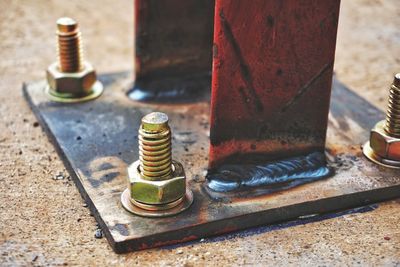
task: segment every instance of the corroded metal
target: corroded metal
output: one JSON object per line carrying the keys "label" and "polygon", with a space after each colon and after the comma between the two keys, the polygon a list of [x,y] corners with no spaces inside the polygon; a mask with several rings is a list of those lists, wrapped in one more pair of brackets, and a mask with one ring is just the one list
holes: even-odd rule
{"label": "corroded metal", "polygon": [[[277,180],[271,179],[271,184],[246,190],[231,191],[222,193],[209,190],[205,187],[208,161],[207,153],[209,142],[209,114],[210,106],[207,100],[186,105],[171,105],[165,104],[149,105],[131,101],[126,96],[119,85],[130,81],[130,73],[119,74],[105,75],[99,77],[108,89],[104,91],[105,96],[95,101],[72,106],[55,103],[50,103],[43,93],[45,82],[33,83],[25,86],[24,92],[34,112],[58,151],[79,190],[114,250],[119,253],[180,243],[226,233],[256,226],[275,223],[293,219],[311,214],[320,214],[364,205],[393,198],[400,197],[400,170],[382,168],[366,159],[360,151],[360,145],[366,141],[374,122],[384,119],[384,114],[360,97],[336,82],[333,91],[329,120],[326,155],[328,163],[335,175],[299,185],[298,180],[281,183]],[[131,209],[140,209],[131,203],[126,183],[128,165],[137,158],[139,151],[135,134],[139,129],[141,120],[150,110],[158,110],[167,114],[170,119],[169,125],[172,131],[173,149],[174,157],[179,158],[185,168],[188,186],[192,189],[195,200],[190,208],[175,216],[152,219],[133,215],[121,206],[121,195],[125,189],[124,199]],[[183,203],[170,210],[179,209],[188,202]],[[314,163],[319,164],[317,156]],[[154,211],[147,211],[149,216]]]}
{"label": "corroded metal", "polygon": [[103,86],[97,79],[96,72],[90,63],[84,61],[83,58],[81,43],[81,34],[79,30],[78,23],[70,18],[64,17],[57,20],[58,58],[58,62],[51,64],[46,71],[48,85],[45,90],[51,100],[58,102],[70,103],[87,101],[96,98],[102,94],[103,90]]}
{"label": "corroded metal", "polygon": [[309,0],[304,1],[292,0],[279,1],[273,0],[233,0],[229,1],[217,0],[215,8],[215,19],[211,109],[210,152],[209,169],[213,171],[226,164],[257,164],[262,165],[272,160],[279,160],[324,151],[329,107],[340,0],[327,1]]}
{"label": "corroded metal", "polygon": [[214,0],[134,0],[135,16],[134,29],[135,55],[135,62],[134,66],[135,78],[133,87],[129,94],[131,98],[141,101],[156,102],[174,101],[191,102],[202,97],[210,91],[210,81],[212,54],[212,40],[214,9]]}
{"label": "corroded metal", "polygon": [[370,140],[364,145],[363,150],[365,156],[372,161],[383,166],[393,168],[400,168],[400,73],[395,75],[394,80],[390,88],[388,108],[386,114],[386,119],[377,123],[371,131]]}

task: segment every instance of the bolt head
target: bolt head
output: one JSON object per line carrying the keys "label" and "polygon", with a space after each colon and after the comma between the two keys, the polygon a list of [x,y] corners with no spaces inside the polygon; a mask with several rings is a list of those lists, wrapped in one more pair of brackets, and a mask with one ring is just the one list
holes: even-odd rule
{"label": "bolt head", "polygon": [[186,177],[182,165],[174,161],[173,162],[173,172],[170,179],[159,181],[152,181],[144,179],[141,175],[139,168],[140,162],[136,161],[128,167],[128,176],[130,192],[133,199],[139,202],[152,205],[164,204],[172,202],[184,196],[186,192]]}
{"label": "bolt head", "polygon": [[373,151],[378,155],[383,158],[391,160],[400,161],[400,139],[398,138],[392,137],[387,134],[384,128],[385,126],[385,121],[379,121],[371,131],[370,140],[370,145]]}
{"label": "bolt head", "polygon": [[400,73],[396,73],[398,74],[395,74],[394,78],[393,85],[399,88],[400,88]]}
{"label": "bolt head", "polygon": [[79,96],[86,95],[90,93],[94,84],[97,80],[96,73],[94,69],[90,64],[85,62],[83,70],[79,72],[73,73],[65,73],[60,71],[56,62],[50,65],[46,72],[47,76],[47,80],[50,87],[53,92],[60,94],[67,94]]}
{"label": "bolt head", "polygon": [[62,17],[57,20],[57,28],[59,32],[64,33],[74,32],[78,27],[78,23],[74,20],[68,17]]}
{"label": "bolt head", "polygon": [[143,117],[141,122],[142,122],[141,126],[144,131],[147,132],[158,132],[169,129],[168,122],[168,117],[165,113],[157,112],[152,112]]}

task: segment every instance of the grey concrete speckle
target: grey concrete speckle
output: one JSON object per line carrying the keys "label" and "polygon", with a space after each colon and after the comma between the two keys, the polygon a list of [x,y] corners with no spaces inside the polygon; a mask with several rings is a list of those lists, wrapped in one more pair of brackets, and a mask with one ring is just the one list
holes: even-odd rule
{"label": "grey concrete speckle", "polygon": [[[60,171],[66,178],[68,173],[23,98],[21,87],[23,82],[44,79],[44,69],[56,59],[55,40],[55,20],[61,16],[71,16],[80,22],[85,47],[85,56],[96,68],[99,73],[125,71],[132,68],[133,56],[133,1],[128,0],[68,1],[29,1],[0,1],[0,215],[0,266],[54,266],[62,265],[99,266],[205,266],[274,265],[297,266],[301,265],[328,266],[336,265],[375,266],[400,266],[400,200],[383,203],[372,211],[347,215],[250,235],[235,235],[230,238],[213,240],[208,239],[179,246],[155,249],[120,255],[114,254],[105,238],[96,239],[93,232],[96,228],[96,222],[89,212],[72,181],[68,179],[53,179]],[[335,69],[338,79],[382,109],[386,108],[387,90],[394,73],[400,71],[400,11],[398,0],[342,0]]]}

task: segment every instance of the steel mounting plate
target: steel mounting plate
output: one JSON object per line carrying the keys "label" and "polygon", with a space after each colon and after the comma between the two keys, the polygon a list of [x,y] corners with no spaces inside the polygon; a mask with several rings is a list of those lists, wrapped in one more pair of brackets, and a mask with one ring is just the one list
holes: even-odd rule
{"label": "steel mounting plate", "polygon": [[[269,224],[297,218],[304,215],[324,213],[359,206],[400,196],[400,171],[381,167],[365,159],[360,146],[367,141],[370,129],[375,123],[383,118],[383,113],[336,81],[333,87],[327,139],[327,154],[336,172],[333,177],[274,192],[267,195],[260,195],[256,193],[258,189],[238,194],[211,194],[203,188],[208,160],[209,101],[185,104],[147,104],[135,102],[129,99],[123,89],[130,79],[129,73],[116,73],[99,77],[105,87],[103,95],[94,101],[72,104],[50,102],[45,93],[46,82],[42,81],[23,85],[23,92],[38,119],[57,149],[81,194],[87,203],[114,250],[119,253],[178,243],[265,224]],[[137,132],[141,118],[144,114],[157,110],[169,114],[173,137],[173,156],[183,164],[194,195],[194,202],[191,208],[175,216],[163,218],[145,218],[133,215],[124,209],[120,202],[120,198],[127,185],[127,166],[137,159]]]}

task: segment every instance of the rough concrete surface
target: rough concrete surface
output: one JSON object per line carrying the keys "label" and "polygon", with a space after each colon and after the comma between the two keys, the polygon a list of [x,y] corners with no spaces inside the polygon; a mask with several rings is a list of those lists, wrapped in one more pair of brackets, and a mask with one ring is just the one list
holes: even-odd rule
{"label": "rough concrete surface", "polygon": [[[46,1],[0,0],[0,221],[0,266],[57,265],[96,265],[100,266],[121,265],[155,266],[160,265],[194,266],[213,265],[221,266],[232,265],[350,265],[371,266],[382,265],[393,266],[400,265],[400,200],[380,204],[372,211],[350,214],[324,220],[269,231],[261,229],[250,234],[240,234],[178,246],[119,255],[112,251],[105,238],[95,239],[96,222],[89,212],[64,167],[22,96],[21,86],[24,81],[32,81],[44,78],[44,70],[55,58],[54,35],[56,19],[61,16],[72,16],[80,22],[83,34],[87,57],[101,73],[130,70],[132,66],[132,24],[133,4],[131,0],[65,1],[58,0]],[[342,0],[335,70],[338,78],[348,86],[384,110],[387,99],[387,89],[394,73],[400,71],[400,9],[398,0]]]}

